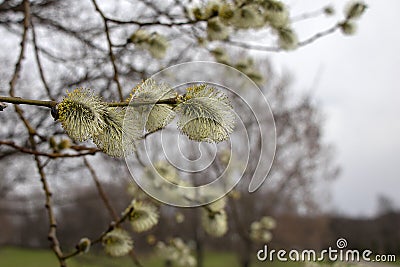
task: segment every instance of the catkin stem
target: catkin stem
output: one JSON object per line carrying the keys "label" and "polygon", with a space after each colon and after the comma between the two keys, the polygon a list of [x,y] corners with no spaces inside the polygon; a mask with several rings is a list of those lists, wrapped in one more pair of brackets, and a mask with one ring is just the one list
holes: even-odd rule
{"label": "catkin stem", "polygon": [[37,106],[41,106],[50,108],[54,107],[57,103],[56,101],[34,100],[30,99],[25,99],[18,97],[12,97],[4,96],[0,96],[0,102],[3,102],[15,104],[24,104]]}
{"label": "catkin stem", "polygon": [[[50,108],[56,107],[57,103],[56,101],[26,99],[19,97],[0,96],[0,102],[10,103],[15,104],[23,104],[36,106],[40,106]],[[173,97],[175,98],[163,99],[156,101],[139,101],[135,102],[133,101],[129,103],[130,102],[117,102],[107,103],[108,106],[113,107],[136,106],[146,105],[161,104],[177,104],[178,102],[177,97]]]}

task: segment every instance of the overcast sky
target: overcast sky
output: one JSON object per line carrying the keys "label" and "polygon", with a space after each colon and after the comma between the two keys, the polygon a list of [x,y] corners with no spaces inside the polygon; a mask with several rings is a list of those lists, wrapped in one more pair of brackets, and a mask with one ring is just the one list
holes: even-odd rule
{"label": "overcast sky", "polygon": [[[369,7],[367,11],[358,23],[357,35],[350,37],[344,36],[339,32],[318,41],[293,53],[281,53],[273,55],[273,60],[278,68],[288,70],[294,75],[294,87],[298,90],[313,90],[315,98],[322,108],[326,118],[325,127],[326,140],[335,144],[337,151],[337,159],[342,168],[342,173],[332,187],[333,207],[339,212],[355,215],[372,215],[377,209],[376,199],[379,194],[384,194],[393,199],[400,208],[399,176],[400,172],[400,94],[399,90],[400,68],[400,39],[398,26],[400,26],[400,1],[396,0],[365,1]],[[323,22],[323,17],[297,25],[305,36],[317,29],[325,29],[332,21]],[[323,5],[329,1],[304,0],[300,1],[291,0],[293,14],[307,6],[316,8],[317,3]],[[335,1],[338,13],[342,12],[343,1]]]}

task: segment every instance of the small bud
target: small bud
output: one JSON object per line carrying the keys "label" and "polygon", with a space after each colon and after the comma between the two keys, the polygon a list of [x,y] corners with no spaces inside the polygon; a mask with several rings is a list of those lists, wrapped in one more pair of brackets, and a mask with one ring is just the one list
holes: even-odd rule
{"label": "small bud", "polygon": [[351,35],[355,34],[356,30],[356,24],[354,22],[350,21],[346,21],[341,24],[340,23],[340,28],[343,34],[347,35]]}
{"label": "small bud", "polygon": [[261,73],[257,72],[253,70],[253,71],[246,73],[249,78],[256,83],[261,84],[263,81],[263,75],[262,77]]}
{"label": "small bud", "polygon": [[346,17],[349,21],[351,19],[356,19],[360,17],[365,11],[367,7],[367,5],[361,2],[353,2],[346,7],[345,12]]}
{"label": "small bud", "polygon": [[185,218],[184,214],[180,212],[177,212],[175,215],[175,221],[179,224],[184,222]]}
{"label": "small bud", "polygon": [[78,246],[78,250],[85,253],[89,252],[91,246],[91,242],[90,239],[86,238],[82,238],[79,242]]}
{"label": "small bud", "polygon": [[229,164],[232,156],[231,152],[232,154],[231,150],[227,149],[225,149],[221,151],[218,155],[219,160],[220,160],[225,166]]}
{"label": "small bud", "polygon": [[222,47],[217,47],[211,51],[211,53],[215,58],[217,62],[229,65],[229,56],[226,54],[225,49],[221,48]]}
{"label": "small bud", "polygon": [[218,15],[222,22],[224,22],[228,21],[233,18],[234,14],[234,9],[232,5],[227,3],[225,3],[220,5]]}
{"label": "small bud", "polygon": [[129,39],[131,43],[133,43],[140,48],[148,50],[152,57],[159,59],[164,58],[169,45],[167,40],[164,36],[157,33],[156,32],[150,33],[145,30],[140,29],[135,32],[131,35]]}
{"label": "small bud", "polygon": [[198,7],[194,7],[196,8],[193,8],[191,13],[193,14],[194,18],[198,20],[202,20],[204,16],[203,15],[202,10]]}
{"label": "small bud", "polygon": [[260,221],[263,226],[264,227],[269,230],[274,229],[276,227],[276,223],[275,219],[269,216],[264,216]]}
{"label": "small bud", "polygon": [[324,14],[328,16],[334,15],[335,11],[334,7],[332,6],[326,6],[323,10]]}
{"label": "small bud", "polygon": [[208,20],[207,29],[207,33],[208,39],[212,41],[215,40],[225,40],[229,37],[229,33],[228,29],[225,25],[221,23],[220,19],[218,17],[214,17],[214,18]]}
{"label": "small bud", "polygon": [[70,148],[71,144],[69,139],[64,139],[57,145],[59,146],[57,146],[59,150],[67,149]]}
{"label": "small bud", "polygon": [[282,28],[278,29],[279,44],[282,49],[287,50],[292,50],[296,48],[298,44],[298,41],[297,36],[293,30],[289,28]]}
{"label": "small bud", "polygon": [[132,34],[129,39],[130,39],[131,42],[137,44],[143,42],[144,42],[149,39],[150,35],[147,31],[143,30],[138,30]]}
{"label": "small bud", "polygon": [[274,0],[264,0],[266,1],[262,1],[261,4],[266,10],[276,12],[281,12],[285,10],[286,8],[284,3],[280,1]]}
{"label": "small bud", "polygon": [[265,25],[265,22],[263,17],[259,10],[258,10],[256,6],[252,5],[245,5],[239,9],[235,10],[234,16],[231,22],[232,25],[238,28],[242,29],[255,28],[259,28]]}
{"label": "small bud", "polygon": [[54,136],[52,136],[49,138],[49,142],[50,148],[54,150],[55,151],[58,149],[56,140]]}
{"label": "small bud", "polygon": [[203,9],[205,10],[203,19],[208,19],[212,17],[218,16],[219,10],[219,1],[208,1],[206,7]]}
{"label": "small bud", "polygon": [[148,42],[148,50],[152,56],[153,57],[157,59],[161,59],[165,57],[166,53],[167,50],[169,45],[167,40],[164,36],[157,33],[153,33]]}
{"label": "small bud", "polygon": [[235,200],[239,200],[241,198],[241,194],[240,191],[236,190],[232,190],[228,195],[230,197]]}
{"label": "small bud", "polygon": [[289,14],[285,8],[283,11],[267,11],[265,14],[265,18],[269,25],[274,28],[278,28],[287,27],[289,24]]}
{"label": "small bud", "polygon": [[146,240],[146,242],[150,245],[154,245],[156,243],[157,239],[154,235],[150,234],[151,235],[147,235]]}

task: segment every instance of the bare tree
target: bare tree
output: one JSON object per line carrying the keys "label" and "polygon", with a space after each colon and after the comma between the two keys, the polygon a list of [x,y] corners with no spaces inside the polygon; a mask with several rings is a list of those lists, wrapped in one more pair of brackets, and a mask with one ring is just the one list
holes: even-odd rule
{"label": "bare tree", "polygon": [[[28,187],[40,181],[44,198],[50,244],[61,266],[67,266],[67,259],[87,250],[90,244],[103,243],[106,249],[109,241],[118,238],[125,245],[117,254],[129,252],[135,264],[141,266],[132,247],[132,242],[121,225],[125,220],[135,221],[141,208],[150,214],[154,209],[147,203],[141,206],[134,202],[120,213],[110,201],[103,184],[106,180],[115,179],[116,173],[108,170],[118,169],[118,176],[124,178],[130,176],[122,160],[109,158],[111,138],[99,140],[99,132],[118,130],[120,114],[119,110],[128,105],[125,101],[137,82],[166,67],[177,63],[199,59],[213,60],[234,66],[255,80],[260,81],[262,77],[250,59],[242,63],[234,59],[239,55],[250,55],[252,50],[268,52],[289,51],[309,44],[324,36],[339,30],[346,34],[354,33],[354,24],[367,6],[357,2],[350,6],[332,27],[324,29],[309,37],[297,36],[292,26],[301,19],[332,13],[331,7],[323,7],[317,12],[307,13],[296,16],[288,12],[289,8],[282,2],[273,0],[235,1],[149,1],[145,0],[104,2],[96,1],[11,0],[0,3],[0,29],[4,42],[4,48],[0,55],[5,67],[0,71],[0,145],[2,162],[0,192],[11,192],[16,181]],[[320,139],[320,121],[314,107],[307,98],[287,109],[280,109],[286,100],[284,86],[279,90],[274,90],[270,97],[277,103],[272,105],[277,122],[278,152],[271,179],[276,183],[270,196],[269,205],[256,207],[260,212],[277,212],[284,206],[296,210],[299,199],[309,206],[313,198],[305,198],[315,177],[329,173],[330,177],[335,171],[323,169],[332,166],[319,160],[329,161],[323,144],[317,143]],[[94,184],[112,221],[95,239],[83,238],[71,254],[67,254],[58,237],[58,223],[63,224],[63,220],[57,216],[56,203],[62,201],[71,185],[77,183],[83,188]],[[74,97],[87,97],[86,101],[100,106],[103,124],[92,132],[91,137],[98,146],[80,142],[87,137],[68,128],[69,116],[80,108],[72,109],[66,104],[75,101]],[[151,104],[171,109],[182,103],[188,105],[191,90],[183,94],[179,94],[167,99],[151,100]],[[65,90],[76,87],[91,87],[103,100],[96,97],[90,99],[87,91],[80,89],[65,96]],[[228,106],[216,92],[208,98],[217,101],[222,108]],[[188,136],[198,141],[208,138],[220,138],[209,131],[210,136]],[[243,41],[243,35],[248,40],[260,40],[268,36],[269,44]],[[158,127],[148,131],[144,138],[165,126],[163,120]],[[134,105],[145,106],[150,103],[137,101]],[[216,122],[226,126],[224,119]],[[116,255],[115,251],[109,249],[108,253]],[[277,203],[281,199],[285,199],[286,203]],[[62,126],[53,120],[62,121]],[[253,168],[249,166],[247,176]]]}

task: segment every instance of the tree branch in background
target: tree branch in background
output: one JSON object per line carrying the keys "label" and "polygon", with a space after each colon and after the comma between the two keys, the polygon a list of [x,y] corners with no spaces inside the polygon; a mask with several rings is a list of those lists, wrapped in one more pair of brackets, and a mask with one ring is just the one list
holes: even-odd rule
{"label": "tree branch in background", "polygon": [[107,19],[104,14],[99,7],[96,1],[97,0],[91,0],[94,5],[96,10],[100,15],[102,18],[104,25],[107,42],[108,44],[110,61],[111,61],[114,73],[114,74],[113,78],[117,86],[120,101],[124,101],[123,96],[122,87],[119,80],[118,69],[117,70],[116,60],[115,56],[112,50],[113,45],[112,44]]}
{"label": "tree branch in background", "polygon": [[[258,51],[275,52],[286,51],[280,47],[277,47],[261,45],[248,43],[234,40],[228,40],[224,42],[229,45],[238,47],[246,49],[256,50]],[[320,32],[298,43],[297,48],[300,48],[305,46],[323,37],[333,33],[337,30],[340,29],[341,25],[345,22],[340,22],[331,27],[326,30]]]}
{"label": "tree branch in background", "polygon": [[84,164],[89,171],[93,180],[95,183],[97,190],[111,217],[114,221],[118,221],[118,216],[115,210],[112,206],[109,199],[102,186],[96,173],[96,172],[92,166],[86,158],[85,156],[83,159]]}
{"label": "tree branch in background", "polygon": [[33,22],[32,18],[30,18],[30,22],[32,35],[32,42],[33,44],[35,57],[41,80],[49,98],[54,101],[55,100],[52,95],[51,92],[50,88],[46,80],[41,61],[40,57],[37,43],[35,27]]}
{"label": "tree branch in background", "polygon": [[[51,247],[58,259],[59,263],[61,267],[65,267],[67,266],[63,258],[63,253],[60,247],[56,232],[57,224],[55,216],[52,205],[52,195],[44,170],[44,168],[38,155],[35,155],[34,157],[44,192],[45,192],[45,207],[47,211],[49,223],[48,239],[51,243]],[[9,92],[10,96],[14,96],[15,86],[20,74],[22,63],[24,56],[27,40],[27,33],[29,28],[30,22],[30,9],[29,0],[24,0],[24,18],[22,38],[20,48],[20,52],[15,68],[14,73],[10,81],[10,88]],[[26,118],[24,117],[23,112],[16,104],[14,107],[19,117],[23,123],[29,135],[29,142],[33,150],[37,150],[36,147],[36,142],[34,138],[36,132],[31,126]]]}
{"label": "tree branch in background", "polygon": [[14,142],[10,141],[1,141],[0,139],[0,146],[3,145],[14,148],[16,150],[23,153],[28,154],[47,157],[52,159],[61,158],[69,158],[80,157],[90,155],[95,155],[96,153],[102,151],[97,148],[91,148],[89,147],[85,148],[86,152],[76,153],[77,154],[61,153],[51,153],[41,152],[37,150],[31,149],[17,145]]}

